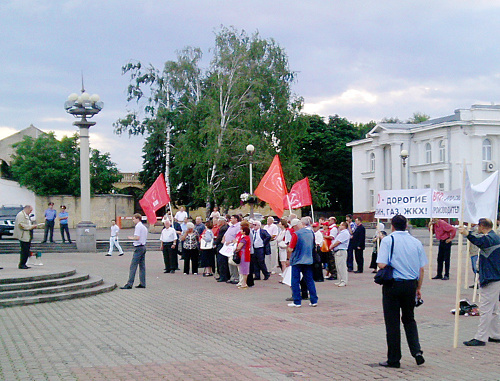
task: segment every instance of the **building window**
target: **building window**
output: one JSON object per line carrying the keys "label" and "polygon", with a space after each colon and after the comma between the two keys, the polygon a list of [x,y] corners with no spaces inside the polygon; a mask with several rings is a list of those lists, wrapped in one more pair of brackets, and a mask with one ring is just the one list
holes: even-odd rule
{"label": "building window", "polygon": [[430,143],[426,143],[425,148],[426,165],[432,163],[432,154],[431,145]]}
{"label": "building window", "polygon": [[438,190],[440,191],[444,191],[444,183],[438,183]]}
{"label": "building window", "polygon": [[485,139],[483,142],[482,147],[482,160],[485,161],[491,161],[492,153],[491,141],[489,139]]}
{"label": "building window", "polygon": [[376,154],[372,153],[370,155],[370,172],[375,172],[375,155]]}
{"label": "building window", "polygon": [[440,140],[439,143],[439,161],[441,162],[445,162],[446,149],[445,146],[444,140]]}
{"label": "building window", "polygon": [[424,187],[426,189],[430,188],[430,184],[425,184]]}

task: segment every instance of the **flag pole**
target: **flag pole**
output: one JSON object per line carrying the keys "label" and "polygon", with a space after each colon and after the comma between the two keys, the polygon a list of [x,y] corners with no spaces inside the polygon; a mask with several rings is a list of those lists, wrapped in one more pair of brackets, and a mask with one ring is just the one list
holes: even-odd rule
{"label": "flag pole", "polygon": [[[458,342],[459,321],[460,311],[460,289],[462,273],[462,262],[463,240],[463,234],[459,234],[458,241],[457,275],[456,291],[455,310],[455,322],[454,331],[453,348],[457,348]],[[465,184],[466,164],[464,158],[462,166],[462,188],[461,207],[460,212],[461,210],[459,225],[461,227],[463,227],[464,213],[464,196]]]}
{"label": "flag pole", "polygon": [[464,285],[464,289],[468,289],[469,279],[469,270],[467,264],[467,258],[471,257],[470,256],[470,242],[471,241],[467,240],[466,250],[466,254],[465,259],[466,257],[464,268],[464,278],[465,276]]}
{"label": "flag pole", "polygon": [[289,194],[287,192],[287,200],[288,202],[290,215],[292,214],[292,210],[290,202]]}
{"label": "flag pole", "polygon": [[315,222],[314,219],[314,214],[313,205],[311,202],[311,208],[312,222],[314,223]]}
{"label": "flag pole", "polygon": [[428,258],[429,266],[429,279],[432,279],[432,272],[433,268],[432,264],[432,260],[433,240],[433,230],[432,217],[429,223],[429,247]]}

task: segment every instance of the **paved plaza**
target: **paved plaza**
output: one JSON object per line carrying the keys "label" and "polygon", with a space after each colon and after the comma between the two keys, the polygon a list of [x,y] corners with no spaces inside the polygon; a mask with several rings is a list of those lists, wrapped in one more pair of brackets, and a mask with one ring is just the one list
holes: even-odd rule
{"label": "paved plaza", "polygon": [[[453,268],[450,281],[429,280],[427,273],[423,288],[424,305],[415,311],[426,364],[418,367],[410,355],[404,336],[402,340],[403,356],[400,369],[379,368],[378,362],[386,359],[385,333],[381,301],[381,287],[375,284],[370,270],[360,275],[350,273],[349,286],[342,288],[335,287],[332,281],[317,283],[319,302],[318,308],[310,308],[307,302],[300,308],[289,308],[285,299],[290,296],[289,288],[278,283],[279,275],[274,275],[267,281],[257,281],[254,289],[240,290],[232,285],[216,283],[212,277],[163,273],[163,261],[160,251],[148,251],[147,256],[147,289],[122,290],[82,299],[0,309],[0,379],[5,380],[325,380],[370,380],[377,379],[400,380],[500,380],[500,344],[491,343],[479,348],[464,347],[461,342],[473,338],[478,322],[478,317],[460,317],[459,348],[452,349],[454,317],[450,312],[455,300],[456,272]],[[101,253],[43,254],[44,269],[67,267],[100,276],[121,286],[127,281],[131,251],[120,257],[116,253],[110,258]],[[0,265],[15,272],[19,255],[0,255]],[[453,246],[452,265],[456,266],[457,246]],[[472,290],[462,289],[464,297],[472,298]],[[369,262],[371,250],[365,250],[365,262]],[[39,268],[23,271],[36,274]]]}

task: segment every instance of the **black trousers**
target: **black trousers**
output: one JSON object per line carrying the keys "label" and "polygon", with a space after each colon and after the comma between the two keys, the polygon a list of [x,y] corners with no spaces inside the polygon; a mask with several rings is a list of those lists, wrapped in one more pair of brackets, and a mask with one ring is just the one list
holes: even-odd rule
{"label": "black trousers", "polygon": [[53,237],[55,220],[45,220],[45,222],[44,237],[43,242],[46,242],[49,235],[49,239],[51,243],[52,242],[54,241]]}
{"label": "black trousers", "polygon": [[177,251],[174,247],[173,249],[172,246],[173,242],[163,242],[163,255],[165,267],[165,271],[175,271],[177,268],[176,264],[177,258]]}
{"label": "black trousers", "polygon": [[396,281],[391,285],[385,285],[382,287],[383,299],[383,307],[386,330],[386,337],[388,350],[387,359],[389,364],[399,363],[401,356],[401,340],[400,317],[404,328],[408,345],[412,356],[414,357],[421,352],[419,341],[417,326],[414,316],[415,301],[417,284],[417,280],[407,280],[405,281]]}
{"label": "black trousers", "polygon": [[222,283],[222,281],[226,281],[230,279],[230,276],[228,264],[228,257],[225,256],[219,253],[219,250],[223,247],[218,245],[217,250],[217,267],[219,275],[219,279]]}
{"label": "black trousers", "polygon": [[183,248],[184,262],[184,273],[189,274],[189,270],[190,264],[191,261],[192,274],[198,273],[199,253],[198,249],[187,249]]}
{"label": "black trousers", "polygon": [[441,277],[443,270],[443,262],[444,264],[444,275],[449,277],[450,262],[451,254],[451,250],[452,242],[446,243],[446,240],[441,240],[439,244],[438,254],[437,259],[437,275]]}
{"label": "black trousers", "polygon": [[314,257],[313,268],[313,280],[316,282],[323,282],[324,280],[323,270],[322,263],[320,247],[316,245],[316,252]]}
{"label": "black trousers", "polygon": [[27,261],[30,255],[30,250],[31,242],[18,241],[20,242],[20,259],[19,266],[20,268],[26,266]]}
{"label": "black trousers", "polygon": [[267,269],[265,262],[265,250],[262,246],[262,248],[254,248],[254,253],[251,257],[253,266],[253,271],[256,280],[260,280],[260,272],[262,271],[264,277],[268,277],[270,274]]}
{"label": "black trousers", "polygon": [[364,257],[363,255],[364,249],[361,249],[355,248],[354,251],[355,258],[357,266],[357,271],[362,272],[363,272],[364,262]]}
{"label": "black trousers", "polygon": [[335,256],[332,250],[327,253],[328,255],[328,270],[331,276],[335,278],[337,277],[337,270],[335,262]]}
{"label": "black trousers", "polygon": [[354,252],[353,254],[354,249],[350,241],[348,246],[347,253],[347,258],[346,262],[348,270],[353,270],[354,258]]}
{"label": "black trousers", "polygon": [[70,239],[69,229],[67,224],[61,224],[60,226],[60,230],[63,243],[64,241],[65,243],[65,239],[64,232],[66,232],[66,236],[69,243],[71,243],[71,237]]}

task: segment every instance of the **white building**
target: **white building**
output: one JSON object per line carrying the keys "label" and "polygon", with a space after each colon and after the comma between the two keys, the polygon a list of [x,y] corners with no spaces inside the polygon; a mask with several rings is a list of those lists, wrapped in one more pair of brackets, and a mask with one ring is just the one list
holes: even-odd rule
{"label": "white building", "polygon": [[[426,121],[418,124],[388,123],[379,123],[367,134],[365,139],[354,141],[346,145],[352,148],[353,170],[353,211],[357,213],[374,211],[376,202],[375,198],[379,190],[415,188],[413,189],[432,188],[446,191],[462,187],[461,167],[464,158],[472,185],[479,183],[495,171],[500,163],[500,105],[474,105],[469,109],[457,109],[453,115]],[[405,168],[400,154],[405,149],[408,154]]]}

